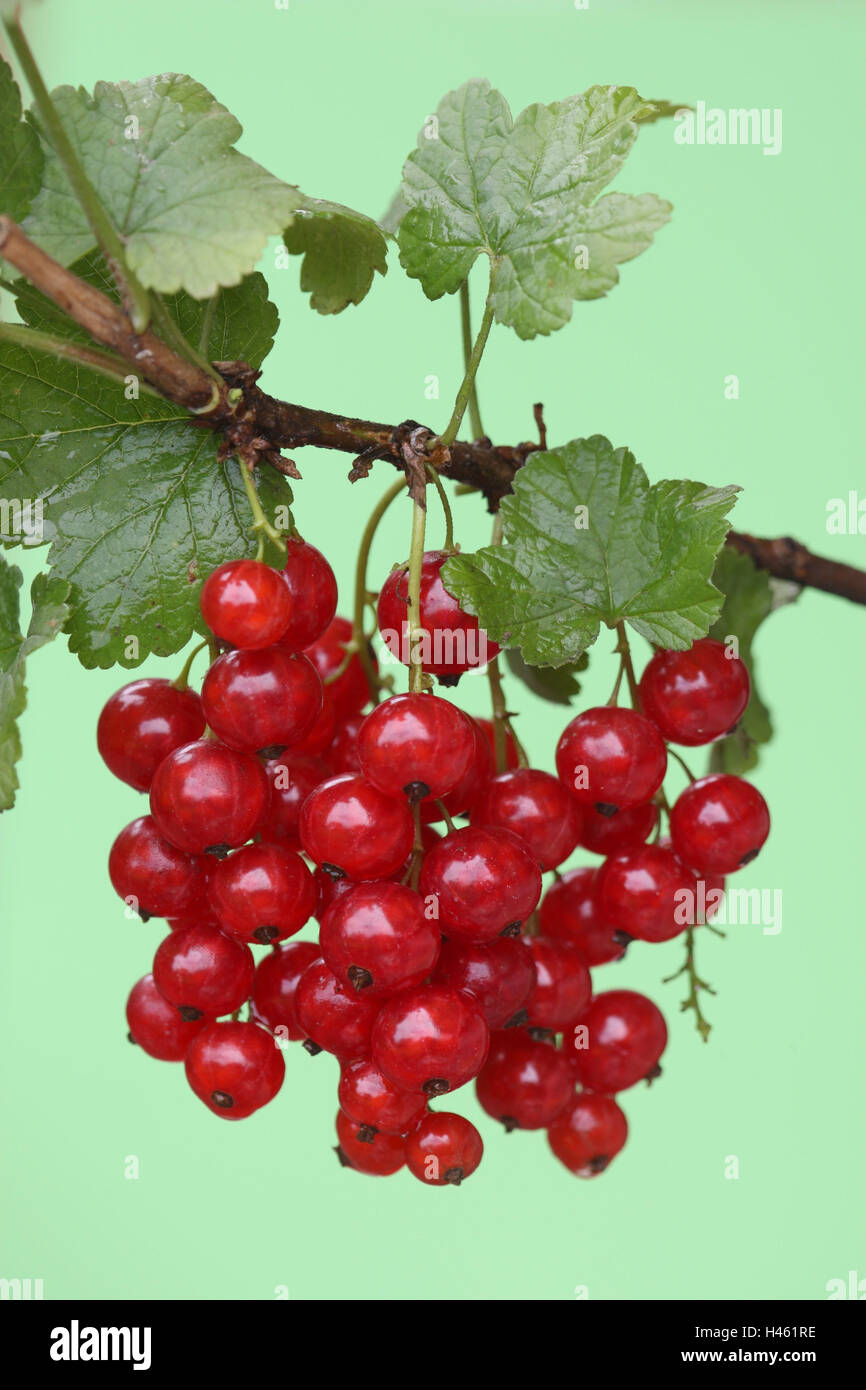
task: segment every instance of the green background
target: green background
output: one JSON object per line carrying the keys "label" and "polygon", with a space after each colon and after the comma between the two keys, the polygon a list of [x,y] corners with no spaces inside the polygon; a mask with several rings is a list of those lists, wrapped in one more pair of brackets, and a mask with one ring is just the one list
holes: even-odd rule
{"label": "green background", "polygon": [[[706,1047],[678,1007],[682,983],[660,984],[681,962],[681,943],[634,951],[623,965],[603,967],[596,982],[645,988],[664,1006],[672,1033],[661,1083],[625,1093],[629,1146],[600,1180],[582,1184],[551,1158],[543,1134],[501,1135],[484,1116],[484,1169],[460,1190],[428,1191],[406,1173],[382,1182],[339,1170],[332,1152],[337,1064],[292,1048],[278,1101],[243,1125],[219,1122],[188,1093],[181,1068],[153,1062],[125,1042],[124,998],[160,939],[159,923],[127,922],[104,867],[112,837],[142,806],[97,760],[96,714],[123,675],[85,671],[57,645],[32,659],[18,807],[2,821],[3,1240],[0,1276],[44,1278],[46,1297],[270,1298],[284,1285],[293,1299],[571,1299],[582,1285],[592,1299],[825,1298],[827,1280],[866,1274],[857,1178],[862,1169],[864,612],[809,591],[761,632],[756,653],[779,733],[756,776],[775,817],[771,840],[740,885],[784,890],[784,927],[776,937],[748,925],[702,941],[700,967],[719,992],[707,1005],[715,1029]],[[552,442],[599,431],[633,448],[651,475],[744,485],[734,524],[762,535],[792,534],[841,561],[866,564],[864,538],[826,534],[826,502],[862,485],[863,307],[862,10],[852,4],[610,3],[427,4],[293,0],[284,12],[267,0],[150,0],[146,7],[107,0],[48,0],[25,16],[49,85],[189,71],[243,121],[242,149],[305,191],[379,215],[389,202],[416,131],[446,89],[486,74],[517,109],[601,82],[632,83],[649,98],[783,109],[783,153],[767,158],[758,147],[676,147],[670,122],[643,131],[618,186],[668,196],[675,216],[606,300],[577,306],[572,324],[527,345],[496,329],[478,382],[486,429],[500,441],[532,436],[532,402],[543,400]],[[290,399],[381,419],[445,423],[460,376],[458,304],[451,298],[430,305],[395,263],[362,305],[330,320],[311,314],[292,268],[275,272],[271,254],[263,262],[283,323],[263,384]],[[346,457],[299,451],[298,515],[304,532],[332,556],[347,605],[355,533],[390,473],[349,488]],[[532,759],[548,768],[565,715],[511,689]],[[408,551],[408,513],[395,505],[373,555],[379,577]],[[486,541],[490,521],[472,497],[458,501],[458,537],[466,550]],[[615,669],[603,637],[584,694],[605,699]],[[486,713],[486,683],[467,678],[458,695],[469,710]],[[456,1096],[454,1107],[479,1120],[471,1086]],[[724,399],[726,374],[740,376],[740,400]],[[441,400],[424,398],[428,375],[440,376]],[[147,662],[141,674],[173,672],[180,663]],[[140,1159],[140,1178],[124,1178],[127,1155]],[[724,1178],[730,1155],[739,1158],[739,1179]]]}

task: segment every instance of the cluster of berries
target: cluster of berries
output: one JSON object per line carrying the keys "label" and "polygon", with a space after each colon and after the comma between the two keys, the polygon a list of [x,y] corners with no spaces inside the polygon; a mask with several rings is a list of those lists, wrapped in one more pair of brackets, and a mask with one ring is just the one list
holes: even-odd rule
{"label": "cluster of berries", "polygon": [[[392,695],[363,714],[370,692],[349,623],[336,614],[337,590],[331,566],[316,548],[293,536],[282,573],[251,559],[228,562],[209,575],[202,592],[202,615],[222,651],[208,668],[200,697],[180,682],[144,678],[125,686],[108,701],[99,719],[98,748],[112,773],[150,797],[150,811],[119,833],[108,866],[114,889],[142,918],[165,917],[171,929],[126,1005],[130,1038],[156,1059],[183,1061],[191,1088],[215,1115],[241,1120],[274,1098],[284,1080],[286,1042],[333,1054],[340,1063],[337,1153],[353,1169],[384,1176],[404,1166],[428,1185],[458,1184],[479,1166],[484,1145],[469,1120],[429,1105],[474,1079],[482,1108],[509,1128],[546,1129],[553,1152],[573,1173],[593,1177],[624,1145],[628,1126],[614,1095],[657,1073],[667,1034],[661,1011],[643,995],[623,989],[594,993],[589,970],[621,957],[629,940],[666,941],[687,927],[701,878],[715,886],[758,852],[770,828],[766,806],[756,790],[735,776],[706,777],[683,792],[670,813],[670,840],[651,844],[667,759],[666,741],[701,745],[729,731],[745,709],[750,681],[741,661],[707,638],[683,653],[656,652],[639,685],[642,713],[614,705],[588,710],[569,722],[556,747],[557,776],[525,766],[508,734],[506,770],[494,770],[494,727],[430,692]],[[425,555],[420,625],[478,630],[441,583],[442,552]],[[380,628],[399,631],[407,617],[399,570],[387,581],[380,600]],[[579,844],[605,858],[600,867],[556,872]],[[448,683],[474,662],[453,652],[436,673]],[[319,922],[318,942],[292,939],[312,917]],[[543,873],[556,875],[542,898]]]}

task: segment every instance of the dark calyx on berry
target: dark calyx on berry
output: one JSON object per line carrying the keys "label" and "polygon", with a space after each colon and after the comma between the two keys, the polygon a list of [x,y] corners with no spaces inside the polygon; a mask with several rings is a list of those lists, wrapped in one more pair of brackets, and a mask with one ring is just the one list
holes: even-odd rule
{"label": "dark calyx on berry", "polygon": [[422,1089],[425,1094],[429,1097],[435,1097],[447,1093],[450,1089],[450,1084],[448,1080],[443,1078],[431,1078],[423,1084]]}
{"label": "dark calyx on berry", "polygon": [[346,877],[345,871],[339,867],[333,864],[327,862],[323,862],[320,867],[329,877],[335,880]]}
{"label": "dark calyx on berry", "polygon": [[307,1038],[302,1044],[303,1048],[307,1051],[310,1056],[315,1056],[322,1052],[323,1049],[311,1039]]}
{"label": "dark calyx on berry", "polygon": [[599,814],[605,817],[610,818],[617,814],[619,809],[617,806],[609,803],[596,802],[594,808]]}
{"label": "dark calyx on berry", "polygon": [[636,938],[626,931],[621,929],[618,929],[613,932],[613,941],[618,945],[626,949]]}
{"label": "dark calyx on berry", "polygon": [[233,1107],[234,1103],[232,1096],[222,1091],[216,1090],[211,1093],[211,1099],[213,1103],[223,1109],[229,1109]]}
{"label": "dark calyx on berry", "polygon": [[[453,1167],[444,1173],[443,1178],[444,1182],[451,1185],[459,1186],[465,1176],[465,1171],[463,1167]],[[454,677],[453,682],[455,685],[459,677]],[[445,683],[441,678],[439,683]]]}
{"label": "dark calyx on berry", "polygon": [[373,985],[373,977],[369,970],[353,965],[347,969],[347,976],[350,982],[356,991],[360,991]]}
{"label": "dark calyx on berry", "polygon": [[344,1168],[353,1168],[351,1162],[339,1144],[338,1146],[334,1146],[334,1151],[338,1159],[340,1166]]}
{"label": "dark calyx on berry", "polygon": [[504,1028],[509,1028],[522,1027],[528,1022],[528,1013],[525,1008],[521,1008],[504,1024]]}
{"label": "dark calyx on berry", "polygon": [[758,855],[760,851],[760,848],[756,848],[749,851],[740,858],[739,862],[739,866],[742,867],[753,861]]}
{"label": "dark calyx on berry", "polygon": [[508,924],[503,928],[499,934],[502,937],[519,937],[522,929],[522,924],[519,920]]}
{"label": "dark calyx on berry", "polygon": [[285,752],[288,745],[282,744],[274,744],[257,750],[258,756],[268,761],[281,756]]}
{"label": "dark calyx on berry", "polygon": [[373,1143],[378,1132],[374,1126],[364,1124],[359,1126],[357,1133],[357,1137],[360,1142],[367,1143]]}
{"label": "dark calyx on berry", "polygon": [[202,1011],[194,1007],[181,1005],[177,1010],[181,1017],[185,1021],[190,1022],[195,1021],[202,1017]]}
{"label": "dark calyx on berry", "polygon": [[649,1087],[652,1083],[652,1082],[662,1075],[662,1068],[657,1062],[646,1074],[644,1079]]}
{"label": "dark calyx on berry", "polygon": [[501,1121],[506,1133],[510,1133],[521,1127],[515,1118],[506,1115],[501,1117]]}
{"label": "dark calyx on berry", "polygon": [[280,933],[280,930],[277,926],[269,925],[257,927],[252,934],[253,938],[262,945],[267,945],[273,943]]}
{"label": "dark calyx on berry", "polygon": [[609,1156],[605,1155],[597,1155],[588,1162],[587,1167],[594,1176],[604,1171],[611,1161]]}
{"label": "dark calyx on berry", "polygon": [[224,843],[206,847],[205,853],[221,860],[227,857],[232,847],[227,844]]}
{"label": "dark calyx on berry", "polygon": [[414,781],[407,784],[402,788],[411,806],[415,805],[430,795],[430,786],[422,781]]}
{"label": "dark calyx on berry", "polygon": [[532,1027],[527,1030],[528,1034],[534,1041],[546,1043],[551,1043],[555,1042],[555,1033],[550,1029],[542,1027]]}

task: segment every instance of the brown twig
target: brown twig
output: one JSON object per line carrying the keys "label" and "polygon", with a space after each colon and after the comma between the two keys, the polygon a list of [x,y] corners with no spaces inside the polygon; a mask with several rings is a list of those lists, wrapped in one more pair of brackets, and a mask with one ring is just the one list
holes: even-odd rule
{"label": "brown twig", "polygon": [[834,594],[859,604],[866,604],[866,571],[813,554],[806,547],[789,537],[766,540],[748,534],[732,531],[727,535],[727,544],[750,557],[756,565],[776,577]]}

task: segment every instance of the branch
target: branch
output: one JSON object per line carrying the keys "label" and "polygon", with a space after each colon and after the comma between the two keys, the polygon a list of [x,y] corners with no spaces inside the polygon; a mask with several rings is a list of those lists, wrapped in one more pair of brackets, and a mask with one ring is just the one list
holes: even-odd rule
{"label": "branch", "polygon": [[727,543],[737,550],[749,556],[758,567],[766,570],[775,577],[840,596],[858,604],[866,604],[866,571],[816,555],[790,537],[768,540],[733,531],[727,535]]}

